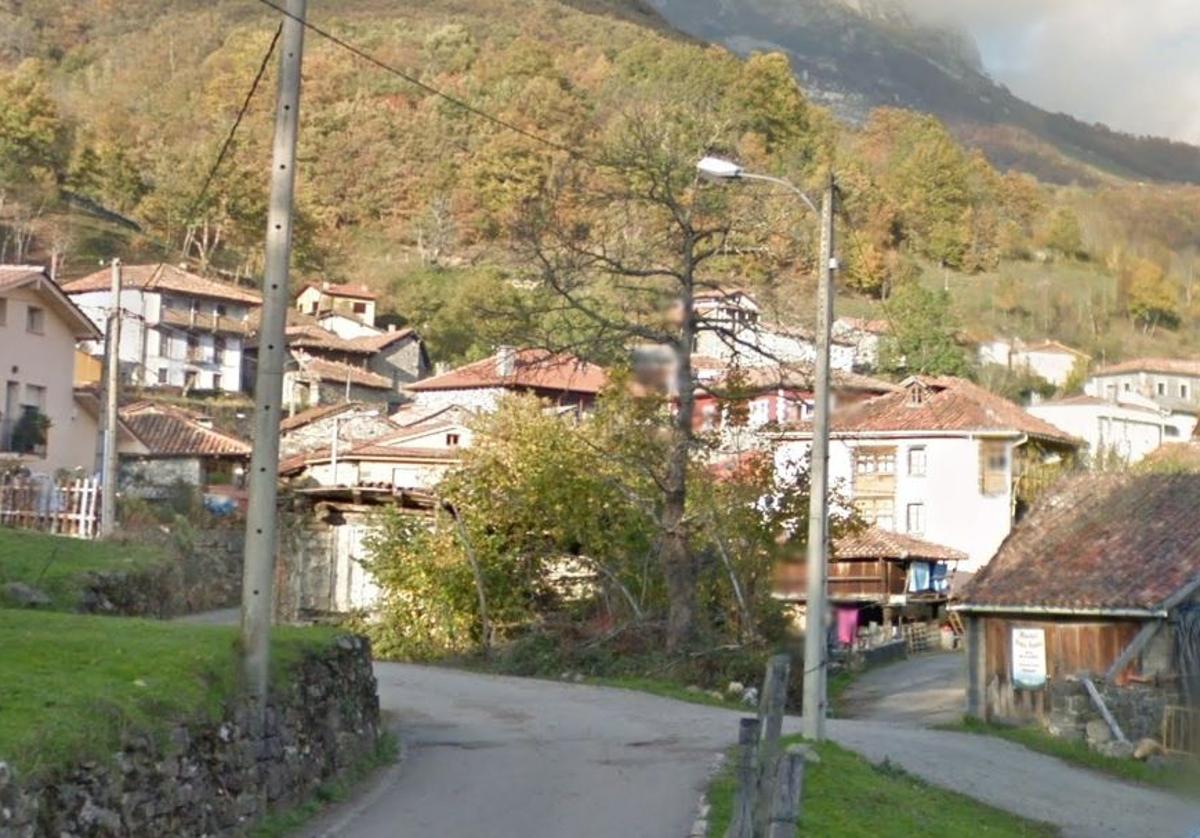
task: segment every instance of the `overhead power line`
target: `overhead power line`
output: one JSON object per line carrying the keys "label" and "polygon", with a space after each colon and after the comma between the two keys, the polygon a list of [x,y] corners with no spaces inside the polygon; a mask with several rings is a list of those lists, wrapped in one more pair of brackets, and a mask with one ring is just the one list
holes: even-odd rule
{"label": "overhead power line", "polygon": [[282,31],[282,22],[275,32],[238,113],[201,188],[185,214],[185,221],[191,218],[196,209],[200,206],[225,159],[232,145],[239,128],[265,75]]}
{"label": "overhead power line", "polygon": [[384,61],[311,22],[296,17],[272,0],[257,1],[284,16],[300,22],[310,31],[344,49],[370,64],[402,79],[416,87],[488,122],[576,158],[584,158],[582,152],[557,141],[528,130],[494,115],[466,101],[445,92]]}

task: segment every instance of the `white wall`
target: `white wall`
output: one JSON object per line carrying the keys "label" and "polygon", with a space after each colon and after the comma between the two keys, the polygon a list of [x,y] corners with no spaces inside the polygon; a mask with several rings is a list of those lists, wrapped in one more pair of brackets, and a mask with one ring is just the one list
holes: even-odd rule
{"label": "white wall", "polygon": [[[346,340],[352,340],[356,338],[380,335],[382,331],[356,319],[350,315],[338,312],[333,312],[319,318],[319,325]],[[373,322],[373,313],[370,320]],[[375,303],[371,303],[372,308]]]}
{"label": "white wall", "polygon": [[1045,403],[1028,408],[1030,413],[1087,442],[1089,452],[1095,461],[1102,454],[1114,454],[1130,464],[1137,462],[1166,443],[1189,441],[1196,424],[1196,417],[1184,414],[1157,414],[1147,410],[1120,404],[1066,404]]}
{"label": "white wall", "polygon": [[[831,441],[829,467],[831,488],[848,501],[853,501],[853,450],[860,445],[894,445],[896,449],[895,531],[905,532],[908,504],[924,504],[924,531],[914,537],[966,552],[970,559],[959,564],[958,569],[965,572],[977,571],[990,560],[1012,527],[1011,475],[1013,452],[1010,445],[1008,489],[1003,494],[985,495],[980,490],[980,440],[967,437],[913,437],[902,438],[883,437],[853,440],[835,439]],[[797,462],[806,462],[810,443],[806,440],[787,440],[779,447],[776,459],[777,469],[787,469]],[[911,448],[924,446],[926,454],[925,476],[909,476],[908,471],[908,453]]]}
{"label": "white wall", "polygon": [[1075,367],[1077,358],[1067,353],[1044,351],[1020,351],[1013,354],[1013,367],[1024,366],[1054,385],[1061,387],[1069,378]]}

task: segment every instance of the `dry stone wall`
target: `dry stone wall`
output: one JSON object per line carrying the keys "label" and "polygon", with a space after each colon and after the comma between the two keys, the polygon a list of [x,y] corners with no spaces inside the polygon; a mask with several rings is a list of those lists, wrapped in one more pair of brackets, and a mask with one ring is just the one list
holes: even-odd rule
{"label": "dry stone wall", "polygon": [[324,651],[312,653],[292,671],[287,683],[271,694],[263,733],[256,733],[250,706],[244,702],[230,708],[219,722],[178,723],[161,739],[142,734],[126,736],[121,749],[110,762],[81,763],[43,777],[24,779],[0,761],[0,838],[81,838],[242,835],[271,810],[296,805],[309,797],[318,786],[373,755],[380,735],[379,704],[367,640],[345,635]]}

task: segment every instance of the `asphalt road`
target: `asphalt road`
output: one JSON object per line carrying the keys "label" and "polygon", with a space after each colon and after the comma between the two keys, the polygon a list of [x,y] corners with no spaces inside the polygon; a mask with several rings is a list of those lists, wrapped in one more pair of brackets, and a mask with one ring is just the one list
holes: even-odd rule
{"label": "asphalt road", "polygon": [[933,727],[962,720],[965,708],[966,671],[964,655],[960,653],[932,653],[868,670],[858,677],[844,692],[839,707],[839,715],[848,718],[868,719],[922,727]]}
{"label": "asphalt road", "polygon": [[[417,666],[377,664],[382,706],[404,741],[404,760],[381,773],[353,802],[335,808],[300,834],[311,837],[384,838],[564,838],[681,838],[690,832],[697,801],[717,757],[736,739],[738,712],[687,704],[634,692],[572,684],[499,677]],[[1200,824],[1198,810],[1164,793],[1116,781],[992,737],[922,729],[911,724],[870,720],[835,720],[830,723],[831,738],[877,762],[886,759],[935,784],[960,791],[1005,809],[1059,825],[1067,837],[1173,838],[1186,835],[1184,824]],[[787,729],[797,730],[799,719],[788,718]]]}

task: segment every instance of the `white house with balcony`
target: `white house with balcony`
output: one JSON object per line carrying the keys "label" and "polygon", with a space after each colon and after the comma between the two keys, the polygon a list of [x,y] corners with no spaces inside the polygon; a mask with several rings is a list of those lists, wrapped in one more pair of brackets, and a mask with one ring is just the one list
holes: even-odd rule
{"label": "white house with balcony", "polygon": [[[968,556],[958,569],[972,573],[988,562],[1012,527],[1019,480],[1039,463],[1069,458],[1082,443],[1066,432],[963,379],[911,377],[901,389],[836,411],[831,420],[829,471],[831,488],[869,524],[958,550]],[[782,433],[776,456],[776,469],[789,470],[807,466],[812,437],[811,428],[803,425]]]}
{"label": "white house with balcony", "polygon": [[35,472],[52,474],[60,469],[83,469],[89,472],[95,467],[97,439],[94,425],[77,401],[74,389],[75,352],[77,341],[97,340],[101,333],[40,266],[0,266],[0,387],[0,465],[19,465]]}
{"label": "white house with balcony", "polygon": [[[148,388],[162,387],[190,391],[242,392],[242,360],[250,313],[261,304],[261,295],[255,290],[199,276],[167,263],[122,267],[120,359],[122,380]],[[104,334],[112,295],[109,268],[63,285],[63,289]],[[95,355],[103,354],[103,341],[94,342],[89,349]]]}

